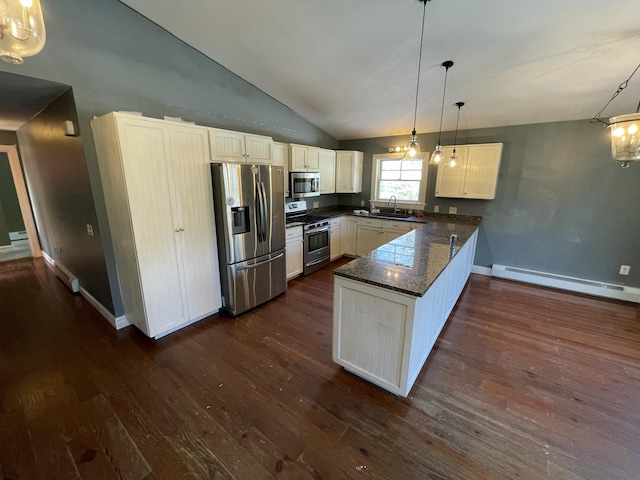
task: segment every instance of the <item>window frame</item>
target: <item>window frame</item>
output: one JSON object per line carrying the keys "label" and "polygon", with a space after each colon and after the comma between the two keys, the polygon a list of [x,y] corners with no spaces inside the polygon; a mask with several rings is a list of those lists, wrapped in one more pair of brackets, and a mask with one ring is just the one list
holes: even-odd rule
{"label": "window frame", "polygon": [[[385,207],[389,204],[389,199],[384,199],[379,197],[379,178],[381,170],[380,166],[382,160],[400,160],[404,157],[404,153],[385,153],[383,154],[373,154],[372,159],[370,204],[379,207]],[[418,199],[418,201],[414,202],[398,200],[396,206],[401,209],[422,210],[426,207],[426,195],[428,180],[428,160],[422,161],[422,169]],[[423,152],[423,156],[428,158],[428,152]]]}

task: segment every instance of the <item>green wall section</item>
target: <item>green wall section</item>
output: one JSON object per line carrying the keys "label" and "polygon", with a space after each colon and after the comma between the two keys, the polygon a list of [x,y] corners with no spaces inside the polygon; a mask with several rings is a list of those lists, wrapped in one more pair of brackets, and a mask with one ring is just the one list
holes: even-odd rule
{"label": "green wall section", "polygon": [[24,231],[25,228],[15,187],[9,163],[8,155],[4,152],[0,152],[0,199],[6,222],[7,228],[9,232]]}
{"label": "green wall section", "polygon": [[[640,164],[623,169],[611,159],[609,132],[585,120],[473,130],[459,132],[459,143],[484,143],[501,142],[504,146],[495,200],[471,200],[436,198],[434,194],[437,168],[430,165],[426,211],[433,211],[434,204],[439,206],[441,212],[447,212],[449,206],[456,206],[459,214],[482,215],[483,219],[475,261],[478,266],[490,266],[494,263],[640,288],[640,224],[637,211],[640,204]],[[340,148],[363,150],[365,154],[363,186],[364,192],[358,196],[341,195],[339,202],[356,205],[363,199],[369,206],[372,154],[386,153],[388,146],[406,143],[408,137],[388,137],[340,142]],[[423,150],[433,150],[438,134],[419,135],[418,140]],[[631,265],[630,276],[619,276],[618,271],[621,264]],[[453,132],[443,133],[443,144],[452,144]]]}

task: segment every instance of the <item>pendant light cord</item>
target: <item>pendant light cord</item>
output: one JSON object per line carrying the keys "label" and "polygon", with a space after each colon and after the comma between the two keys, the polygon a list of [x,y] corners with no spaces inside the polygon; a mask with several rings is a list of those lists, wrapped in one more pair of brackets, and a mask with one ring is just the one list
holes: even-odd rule
{"label": "pendant light cord", "polygon": [[449,66],[445,65],[444,65],[446,70],[445,71],[445,79],[444,84],[442,101],[441,108],[441,113],[439,130],[438,145],[442,144],[441,143],[441,137],[442,127],[443,117],[445,98],[448,73]]}
{"label": "pendant light cord", "polygon": [[[611,125],[609,123],[604,121],[600,119],[600,116],[608,106],[628,85],[631,79],[640,68],[640,63],[639,63],[629,77],[623,82],[619,86],[610,99],[605,105],[589,122],[594,123],[601,122],[607,126]],[[636,113],[640,113],[640,100],[636,109]]]}
{"label": "pendant light cord", "polygon": [[422,53],[423,47],[424,28],[425,24],[426,8],[426,3],[431,0],[421,0],[424,5],[423,10],[422,25],[419,54],[419,59],[417,77],[416,96],[414,112],[414,118],[412,135],[416,135],[416,126],[417,119],[418,99],[421,68]]}
{"label": "pendant light cord", "polygon": [[457,104],[458,108],[456,124],[456,128],[454,138],[454,146],[453,151],[455,152],[456,151],[457,143],[457,139],[459,120],[460,113],[461,107],[465,105],[464,104],[463,102],[458,102]]}

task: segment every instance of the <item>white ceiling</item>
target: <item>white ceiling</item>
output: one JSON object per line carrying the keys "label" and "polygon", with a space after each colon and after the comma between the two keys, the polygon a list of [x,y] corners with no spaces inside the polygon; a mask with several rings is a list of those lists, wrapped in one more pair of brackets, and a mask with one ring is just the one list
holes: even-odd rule
{"label": "white ceiling", "polygon": [[[419,0],[191,0],[183,3],[172,0],[120,0],[127,5],[284,104],[337,139],[365,138],[409,133],[412,127],[423,2]],[[451,59],[456,63],[449,71],[443,130],[455,129],[456,101],[467,102],[461,113],[460,128],[476,128],[590,118],[602,108],[616,89],[633,71],[640,60],[640,0],[489,0],[433,0],[426,4],[426,22],[417,125],[418,133],[438,131],[444,74],[443,61]],[[634,112],[640,96],[640,71],[627,88],[604,112],[605,117]]]}

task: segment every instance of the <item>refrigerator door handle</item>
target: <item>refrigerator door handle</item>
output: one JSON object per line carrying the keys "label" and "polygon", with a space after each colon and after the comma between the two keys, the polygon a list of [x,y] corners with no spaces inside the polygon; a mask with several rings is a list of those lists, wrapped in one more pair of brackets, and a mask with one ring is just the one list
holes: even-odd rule
{"label": "refrigerator door handle", "polygon": [[247,270],[257,268],[265,264],[266,264],[270,263],[283,256],[284,254],[285,253],[281,253],[276,256],[267,260],[251,265],[245,266],[239,266],[238,265],[237,270]]}
{"label": "refrigerator door handle", "polygon": [[260,182],[257,182],[256,185],[256,229],[258,243],[259,242],[263,241],[264,232],[264,227],[263,220],[264,222],[263,207],[263,203],[262,192],[260,186]]}
{"label": "refrigerator door handle", "polygon": [[262,240],[266,242],[267,232],[268,219],[267,210],[267,196],[264,184],[264,182],[260,182],[260,187],[262,192],[263,206],[262,210],[263,218],[263,225]]}

